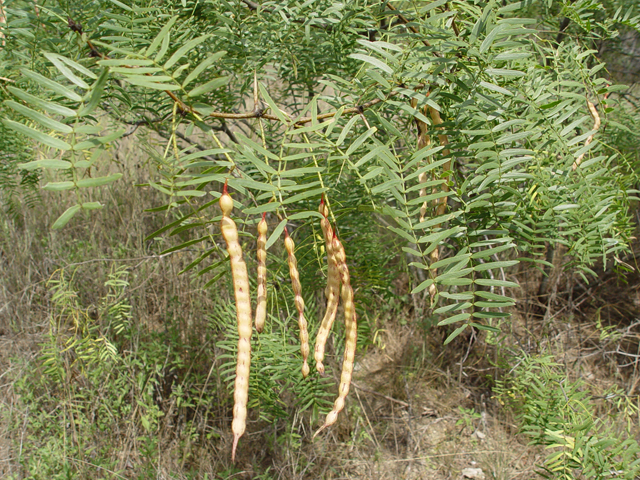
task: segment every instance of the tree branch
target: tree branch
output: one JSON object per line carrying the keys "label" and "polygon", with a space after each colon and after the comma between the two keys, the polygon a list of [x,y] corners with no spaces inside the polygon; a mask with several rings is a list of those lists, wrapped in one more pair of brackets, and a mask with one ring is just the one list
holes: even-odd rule
{"label": "tree branch", "polygon": [[560,43],[563,39],[565,35],[565,32],[570,22],[570,20],[568,17],[564,17],[561,21],[559,27],[559,31],[556,37],[555,42],[555,49],[556,47],[556,50]]}
{"label": "tree branch", "polygon": [[[397,17],[406,25],[407,25],[410,30],[417,34],[419,34],[420,33],[418,29],[412,25],[409,25],[410,21],[399,12],[398,9],[389,3],[385,5],[391,10],[395,12],[396,12]],[[431,47],[431,44],[425,39],[423,39],[422,42],[425,46],[430,47]],[[436,56],[438,56],[437,53]]]}
{"label": "tree branch", "polygon": [[250,0],[242,0],[251,10],[256,11],[260,6],[259,4]]}

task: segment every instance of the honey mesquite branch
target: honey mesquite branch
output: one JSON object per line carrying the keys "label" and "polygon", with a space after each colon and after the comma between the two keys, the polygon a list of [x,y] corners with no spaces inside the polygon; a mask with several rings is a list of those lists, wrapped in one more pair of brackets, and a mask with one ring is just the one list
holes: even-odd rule
{"label": "honey mesquite branch", "polygon": [[[191,114],[203,118],[209,117],[212,118],[238,120],[256,118],[262,118],[275,121],[281,121],[278,116],[266,113],[261,108],[255,108],[250,112],[235,113],[221,112],[211,112],[206,115],[186,104],[173,92],[168,90],[163,91],[176,103],[181,114]],[[342,113],[351,115],[356,114],[361,114],[365,110],[384,101],[382,98],[377,98],[354,107],[345,108]],[[107,59],[110,58],[105,54],[101,53],[89,39],[86,39],[86,43],[91,52],[91,56]],[[80,24],[69,18],[69,28],[81,36],[83,31]],[[333,117],[337,114],[339,110],[317,115],[316,119],[321,120]],[[313,121],[314,117],[304,117],[293,122],[297,125],[302,125]],[[398,91],[392,91],[388,93],[387,98],[397,95]]]}

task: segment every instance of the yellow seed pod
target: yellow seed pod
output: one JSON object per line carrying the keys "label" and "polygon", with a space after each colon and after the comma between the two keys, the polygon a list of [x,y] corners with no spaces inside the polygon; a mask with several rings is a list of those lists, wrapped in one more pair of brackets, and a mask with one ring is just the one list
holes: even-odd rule
{"label": "yellow seed pod", "polygon": [[257,254],[258,265],[257,270],[257,299],[255,321],[255,327],[258,332],[262,332],[266,321],[267,301],[267,293],[266,278],[267,274],[266,259],[267,259],[266,246],[268,228],[264,213],[262,219],[258,225]]}
{"label": "yellow seed pod", "polygon": [[232,273],[237,314],[237,325],[239,337],[238,346],[235,385],[234,383],[234,402],[232,428],[234,436],[232,448],[232,460],[234,463],[238,441],[245,431],[246,425],[248,394],[251,354],[251,347],[250,340],[252,332],[252,319],[249,280],[246,265],[242,257],[242,249],[238,241],[238,234],[235,222],[229,217],[233,208],[233,201],[227,192],[227,186],[225,182],[223,194],[220,199],[220,205],[223,215],[221,222],[221,231],[227,245],[227,250],[229,254]]}
{"label": "yellow seed pod", "polygon": [[307,360],[309,353],[309,338],[307,328],[307,322],[304,316],[304,301],[301,292],[301,285],[299,279],[299,273],[297,267],[297,261],[295,255],[295,245],[285,227],[285,239],[284,244],[288,254],[288,262],[295,303],[299,316],[298,320],[300,333],[301,351],[303,359],[302,374],[306,378],[310,371]]}
{"label": "yellow seed pod", "polygon": [[339,413],[343,410],[350,387],[353,372],[355,357],[355,352],[357,341],[357,324],[353,292],[350,282],[350,275],[346,261],[346,257],[344,249],[337,237],[333,238],[333,249],[335,253],[342,284],[341,294],[345,318],[345,325],[346,335],[342,369],[339,387],[339,395],[335,402],[332,410],[327,416],[324,423],[314,435],[314,437],[323,430],[336,422]]}
{"label": "yellow seed pod", "polygon": [[234,204],[232,199],[229,194],[225,192],[220,198],[219,203],[221,209],[224,216],[229,216],[231,213],[233,209]]}
{"label": "yellow seed pod", "polygon": [[323,375],[325,370],[323,363],[326,343],[337,313],[340,289],[340,275],[333,245],[333,240],[334,234],[329,221],[327,218],[328,209],[322,200],[319,210],[326,217],[321,220],[321,226],[323,233],[327,253],[328,269],[327,285],[325,289],[325,295],[327,299],[327,305],[325,314],[317,334],[314,351],[314,358],[316,362],[316,370]]}

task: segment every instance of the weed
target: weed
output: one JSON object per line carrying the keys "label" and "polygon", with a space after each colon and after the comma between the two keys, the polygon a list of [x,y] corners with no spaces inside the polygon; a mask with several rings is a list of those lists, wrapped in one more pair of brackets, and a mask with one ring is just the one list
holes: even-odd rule
{"label": "weed", "polygon": [[[640,447],[629,431],[621,432],[603,415],[598,415],[594,399],[581,381],[571,381],[551,356],[532,357],[523,353],[522,361],[506,380],[498,382],[495,392],[499,402],[514,411],[521,424],[521,431],[531,438],[531,444],[544,446],[549,452],[539,474],[547,478],[570,480],[581,476],[594,479],[622,478],[632,480],[640,474]],[[620,391],[615,388],[603,397],[609,414],[625,416],[630,422],[632,417],[637,416],[638,408]]]}

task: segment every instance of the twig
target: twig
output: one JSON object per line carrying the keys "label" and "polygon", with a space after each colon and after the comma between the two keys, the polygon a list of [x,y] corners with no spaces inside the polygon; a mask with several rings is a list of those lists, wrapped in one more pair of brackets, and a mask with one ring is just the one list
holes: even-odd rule
{"label": "twig", "polygon": [[[188,251],[190,250],[187,248],[179,250],[162,254],[151,255],[139,257],[127,258],[101,258],[88,260],[80,262],[66,264],[65,268],[99,262],[123,262],[140,261],[144,261],[152,259],[158,259],[162,258],[178,253]],[[143,262],[140,262],[137,266],[131,268],[135,268]]]}
{"label": "twig", "polygon": [[[392,463],[407,462],[411,462],[423,460],[427,460],[435,458],[441,458],[461,456],[475,456],[481,454],[495,454],[500,453],[504,454],[513,453],[513,451],[489,450],[480,451],[462,452],[457,452],[438,454],[427,455],[423,456],[402,458],[394,459],[385,459],[385,462]],[[356,459],[346,459],[346,461],[353,462],[357,462],[361,460]]]}
{"label": "twig", "polygon": [[232,130],[228,127],[227,123],[223,120],[220,127],[214,127],[212,126],[210,127],[217,131],[221,131],[226,134],[233,143],[238,144],[239,144],[239,141]]}
{"label": "twig", "polygon": [[157,119],[149,119],[145,117],[141,120],[133,121],[128,121],[124,120],[123,123],[133,126],[133,129],[123,134],[122,138],[128,137],[133,134],[137,130],[139,126],[144,125],[149,125],[153,123],[159,123],[164,121],[166,117]]}
{"label": "twig", "polygon": [[[210,113],[209,116],[214,118],[235,119],[264,118],[277,121],[281,120],[277,116],[263,113],[262,110],[258,109],[250,112],[237,113],[215,112]],[[384,100],[376,97],[376,99],[354,107],[348,108],[343,110],[343,114],[361,114],[364,110],[382,102]],[[337,110],[335,111],[317,115],[316,119],[320,120],[333,117],[337,114]],[[314,121],[312,117],[304,117],[295,121],[296,126]],[[398,94],[395,90],[389,93],[388,97],[394,96]]]}
{"label": "twig", "polygon": [[250,9],[254,11],[258,10],[259,7],[260,9],[260,5],[257,3],[250,0],[242,0]]}
{"label": "twig", "polygon": [[365,409],[359,394],[358,392],[358,388],[356,388],[355,393],[357,398],[365,417],[367,423],[370,429],[375,444],[378,449],[379,451],[380,449],[380,445],[377,438],[375,431],[373,428]]}
{"label": "twig", "polygon": [[[394,6],[389,3],[385,4],[390,10],[394,11],[399,19],[406,25],[407,25],[410,30],[417,34],[421,33],[414,25],[408,25],[412,22],[402,15]],[[422,43],[428,47],[432,47],[429,41],[425,39],[422,39]],[[435,55],[438,56],[437,52],[434,52]]]}
{"label": "twig", "polygon": [[[452,29],[453,29],[456,36],[458,37],[460,36],[460,32],[455,22],[456,15],[453,16],[451,26],[452,24]],[[448,1],[445,5],[445,9],[448,11],[451,11],[449,6],[449,2]]]}
{"label": "twig", "polygon": [[409,407],[409,404],[403,401],[399,400],[367,388],[359,386],[353,382],[350,384],[353,386],[357,389],[374,395],[379,396],[387,400],[400,405],[407,408]]}
{"label": "twig", "polygon": [[[280,118],[275,115],[264,113],[263,109],[255,107],[252,112],[235,113],[219,112],[213,112],[207,115],[202,114],[192,107],[186,104],[170,90],[163,91],[176,103],[181,114],[191,114],[201,118],[207,116],[213,118],[241,120],[241,119],[260,118],[276,121],[280,121]],[[389,98],[398,94],[399,92],[391,90],[385,99],[378,98],[357,106],[344,109],[342,114],[361,114],[364,110],[384,101]],[[91,55],[97,57],[104,59],[108,59],[108,55],[101,53],[87,38],[86,43],[91,51]],[[81,36],[83,32],[81,24],[70,18],[68,20],[69,28]],[[317,120],[334,117],[339,110],[334,111],[316,116]],[[308,123],[314,120],[312,117],[304,117],[294,122],[297,125]],[[231,131],[223,123],[222,130],[236,143],[238,143]],[[257,73],[254,76],[254,82],[256,77]]]}

